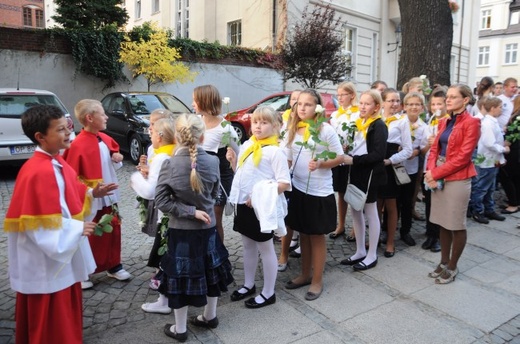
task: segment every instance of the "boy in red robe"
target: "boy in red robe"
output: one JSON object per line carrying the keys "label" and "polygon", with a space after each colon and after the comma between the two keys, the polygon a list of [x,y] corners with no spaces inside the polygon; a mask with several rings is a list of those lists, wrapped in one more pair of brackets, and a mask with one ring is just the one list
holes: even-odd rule
{"label": "boy in red robe", "polygon": [[[119,153],[119,145],[107,135],[100,132],[106,128],[107,117],[100,102],[92,99],[83,99],[75,107],[75,116],[84,127],[63,155],[65,159],[77,173],[81,181],[88,186],[92,187],[101,183],[117,183],[116,169],[119,169],[122,165],[123,156]],[[93,203],[93,209],[97,213],[92,221],[96,222],[105,214],[114,214],[112,223],[113,231],[102,236],[88,237],[97,267],[95,273],[106,271],[108,276],[122,281],[132,278],[131,274],[124,270],[121,261],[121,223],[116,204],[119,200],[119,194],[116,190],[113,195],[105,197]],[[93,286],[91,280],[87,280],[82,283],[83,290]]]}
{"label": "boy in red robe", "polygon": [[118,187],[114,183],[89,189],[77,180],[77,175],[59,154],[60,150],[68,148],[70,144],[70,132],[63,112],[55,106],[39,105],[28,109],[21,117],[23,132],[38,146],[33,156],[22,167],[17,177],[11,202],[4,221],[4,228],[8,236],[9,273],[11,288],[17,292],[15,316],[16,324],[16,343],[82,343],[82,293],[80,284],[96,267],[89,244],[84,237],[93,233],[96,224],[92,222],[83,222],[85,216],[89,214],[92,196],[102,197]]}

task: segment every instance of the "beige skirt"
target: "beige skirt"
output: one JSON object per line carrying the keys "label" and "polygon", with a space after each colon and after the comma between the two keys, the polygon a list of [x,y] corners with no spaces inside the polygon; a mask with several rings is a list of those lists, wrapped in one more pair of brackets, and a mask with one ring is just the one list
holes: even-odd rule
{"label": "beige skirt", "polygon": [[431,199],[430,222],[437,224],[448,230],[466,230],[466,215],[471,192],[471,179],[467,179],[463,180],[445,182],[444,188],[441,190],[437,190],[431,193]]}

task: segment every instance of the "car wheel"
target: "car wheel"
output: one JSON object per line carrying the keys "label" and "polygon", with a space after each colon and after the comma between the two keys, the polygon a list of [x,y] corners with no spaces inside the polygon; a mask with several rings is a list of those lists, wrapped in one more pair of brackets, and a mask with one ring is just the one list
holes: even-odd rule
{"label": "car wheel", "polygon": [[129,144],[129,151],[131,160],[136,166],[139,162],[140,156],[144,153],[143,148],[143,144],[138,134],[134,134],[130,137]]}
{"label": "car wheel", "polygon": [[246,134],[245,130],[242,125],[236,122],[231,122],[233,128],[237,134],[239,142],[243,143],[248,139],[248,135]]}

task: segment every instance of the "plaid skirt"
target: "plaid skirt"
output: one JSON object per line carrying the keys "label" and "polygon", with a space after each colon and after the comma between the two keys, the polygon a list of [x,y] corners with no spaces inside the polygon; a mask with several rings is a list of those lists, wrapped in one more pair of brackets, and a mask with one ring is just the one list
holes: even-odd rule
{"label": "plaid skirt", "polygon": [[231,273],[231,265],[228,259],[229,255],[218,235],[215,227],[209,229],[193,230],[186,230],[169,228],[166,235],[168,242],[168,250],[161,261],[161,268],[164,273],[159,290],[163,294],[169,298],[169,307],[177,309],[187,306],[201,307],[207,304],[206,296],[213,297],[219,297],[223,291],[227,291],[227,286],[233,282],[233,277]]}

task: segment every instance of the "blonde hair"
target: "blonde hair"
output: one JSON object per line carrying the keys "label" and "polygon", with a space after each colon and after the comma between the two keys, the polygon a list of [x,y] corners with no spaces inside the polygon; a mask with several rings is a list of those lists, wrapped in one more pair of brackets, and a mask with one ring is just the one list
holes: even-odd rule
{"label": "blonde hair", "polygon": [[173,144],[175,141],[175,129],[174,131],[175,122],[170,118],[162,118],[158,120],[157,120],[154,125],[154,132],[156,132],[162,139],[164,144]]}
{"label": "blonde hair", "polygon": [[423,80],[419,77],[412,77],[408,82],[404,84],[402,90],[404,93],[408,93],[410,88],[412,88],[418,86],[422,91],[423,87]]}
{"label": "blonde hair", "polygon": [[421,93],[417,92],[411,92],[405,95],[403,102],[403,105],[406,105],[407,101],[411,98],[418,98],[422,104],[423,108],[425,105],[425,99],[423,95]]}
{"label": "blonde hair", "polygon": [[204,190],[204,186],[197,171],[197,146],[205,130],[205,126],[203,121],[200,116],[193,114],[182,114],[177,118],[175,126],[175,136],[179,145],[186,147],[189,149],[191,164],[190,183],[192,190],[198,193],[202,193]]}
{"label": "blonde hair", "polygon": [[261,106],[257,108],[256,108],[252,115],[251,116],[251,122],[252,122],[257,119],[261,120],[265,120],[269,122],[273,127],[275,132],[272,134],[278,134],[279,132],[280,127],[281,123],[280,121],[281,117],[272,107],[268,106]]}
{"label": "blonde hair", "polygon": [[199,111],[207,113],[213,116],[217,116],[221,113],[222,105],[222,100],[218,90],[215,86],[211,85],[203,85],[195,88],[193,92],[193,96],[194,100],[198,107]]}
{"label": "blonde hair", "polygon": [[493,96],[485,96],[484,99],[482,106],[483,106],[486,112],[489,112],[492,108],[499,107],[502,105],[502,101],[500,98]]}
{"label": "blonde hair", "polygon": [[357,92],[355,86],[352,82],[342,82],[342,83],[338,85],[337,89],[340,90],[340,89],[346,92],[350,93],[354,95],[354,97],[352,100],[350,105],[355,106],[359,105],[359,102]]}
{"label": "blonde hair", "polygon": [[380,93],[375,89],[371,89],[362,93],[361,95],[368,95],[373,99],[374,103],[378,106],[378,110],[373,114],[370,116],[379,115],[380,115],[383,101],[383,98],[382,98]]}
{"label": "blonde hair", "polygon": [[[296,114],[292,120],[288,122],[287,126],[288,136],[288,144],[292,143],[295,137],[296,133],[298,129],[298,124],[301,120],[297,114],[298,110],[297,102],[294,108],[295,115]],[[321,97],[317,91],[309,88],[301,91],[299,97],[300,97],[304,94],[311,95],[315,99],[316,105],[322,105],[323,102]],[[314,118],[315,122],[318,118],[318,116],[325,116],[325,110],[322,114],[317,114]]]}
{"label": "blonde hair", "polygon": [[170,111],[166,109],[155,109],[150,113],[150,117],[152,116],[156,116],[157,118],[157,120],[165,118],[171,118],[178,117],[178,115],[176,116]]}
{"label": "blonde hair", "polygon": [[91,99],[83,99],[78,102],[74,108],[75,116],[80,123],[84,126],[87,124],[86,117],[88,114],[92,114],[98,111],[99,108],[103,109],[101,102],[97,100]]}

